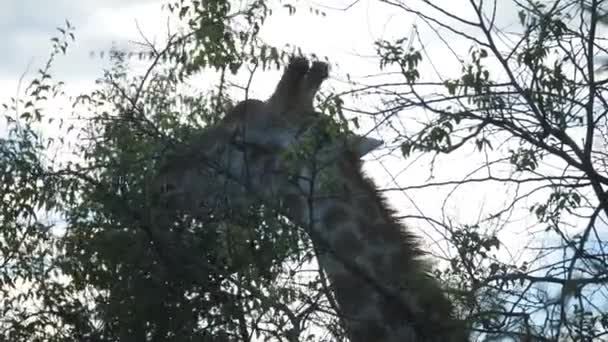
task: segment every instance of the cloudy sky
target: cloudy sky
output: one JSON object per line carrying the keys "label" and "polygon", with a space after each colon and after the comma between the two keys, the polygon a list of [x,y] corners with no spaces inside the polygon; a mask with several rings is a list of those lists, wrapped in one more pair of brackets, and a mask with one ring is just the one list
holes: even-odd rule
{"label": "cloudy sky", "polygon": [[[69,54],[58,63],[57,74],[70,80],[89,80],[99,75],[100,61],[89,57],[89,53],[93,51],[106,50],[114,43],[122,47],[134,40],[141,40],[137,24],[148,38],[161,38],[167,24],[168,14],[159,9],[166,0],[88,0],[84,1],[68,0],[2,0],[0,4],[0,34],[4,52],[0,56],[0,85],[4,90],[31,66],[34,70],[44,62],[49,50],[49,39],[55,34],[57,26],[63,26],[66,19],[75,26],[77,39]],[[370,0],[358,1],[346,11],[338,10],[348,6],[353,0],[325,0],[321,1],[298,1],[299,9],[295,16],[287,16],[287,10],[278,5],[262,31],[262,35],[268,42],[281,45],[291,43],[300,46],[306,51],[314,51],[317,55],[333,57],[346,70],[348,66],[349,72],[362,74],[377,69],[372,42],[377,39],[408,35],[416,21],[401,10]],[[463,1],[439,0],[434,2],[447,8],[453,13],[466,16],[469,7],[457,5]],[[501,12],[507,23],[517,17],[511,6],[502,5]],[[308,5],[326,11],[327,17],[311,15],[307,10]],[[429,35],[428,48],[434,47],[433,37]]]}
{"label": "cloudy sky", "polygon": [[62,0],[51,1],[35,0],[6,0],[0,2],[0,36],[2,40],[4,53],[0,54],[0,88],[3,100],[8,96],[14,96],[18,80],[23,74],[27,80],[35,71],[43,65],[47,58],[51,47],[50,38],[57,33],[56,28],[65,26],[66,18],[75,27],[76,40],[70,48],[68,55],[59,59],[54,72],[58,79],[64,80],[70,86],[77,87],[83,84],[91,84],[100,74],[103,61],[90,56],[91,51],[107,50],[114,43],[124,45],[131,39],[137,39],[136,20],[145,32],[155,33],[154,26],[159,24],[159,2],[150,0],[94,0],[84,1]]}
{"label": "cloudy sky", "polygon": [[[76,42],[72,44],[67,55],[59,58],[53,71],[55,78],[66,82],[66,91],[78,93],[93,86],[95,78],[99,78],[108,60],[90,56],[92,52],[107,51],[111,46],[128,47],[141,38],[138,28],[151,40],[161,41],[170,15],[160,10],[164,0],[89,0],[85,1],[67,0],[1,0],[0,5],[0,34],[4,53],[0,54],[0,102],[4,103],[8,97],[16,96],[20,76],[25,75],[26,82],[44,63],[50,50],[50,39],[67,18],[76,29]],[[262,29],[262,38],[268,42],[280,46],[289,43],[300,46],[306,51],[313,51],[320,56],[327,56],[338,64],[333,67],[329,86],[338,87],[345,78],[346,72],[359,77],[378,72],[378,60],[374,55],[373,42],[380,38],[388,39],[399,36],[408,36],[415,24],[424,32],[424,25],[395,7],[381,6],[376,1],[362,0],[346,11],[336,10],[347,6],[351,0],[327,0],[317,3],[300,1],[301,6],[297,15],[291,16],[279,6]],[[392,187],[396,185],[388,174],[398,175],[399,184],[428,182],[428,164],[420,163],[410,166],[400,158],[388,158],[372,167],[379,185]],[[437,202],[437,191],[422,192],[410,192],[415,198],[416,204],[408,194],[400,192],[391,195],[391,201],[401,207],[414,208],[426,214],[442,210]],[[476,219],[481,205],[489,211],[487,196],[495,196],[496,190],[487,188],[477,194],[476,201],[465,193],[467,206],[456,205],[451,208],[453,214],[460,218]],[[458,61],[445,53],[445,48],[435,35],[423,35],[425,45],[430,54],[447,55],[436,68],[446,75],[456,76],[460,71]],[[278,76],[277,71],[257,74],[254,85],[257,95],[266,96],[271,92]],[[451,176],[462,166],[463,170],[469,167],[472,159],[466,159],[468,163],[462,163],[463,155],[457,155],[437,164],[437,175],[443,168]],[[499,8],[499,26],[507,27],[518,20],[513,6]],[[462,1],[438,0],[437,4],[449,9],[453,13],[466,16],[466,6],[459,5]],[[306,2],[326,11],[327,17],[311,15],[306,9]],[[452,48],[466,54],[470,43],[459,44],[455,39]],[[457,198],[453,201],[458,204],[465,203]]]}
{"label": "cloudy sky", "polygon": [[[133,41],[142,41],[138,28],[150,39],[162,40],[169,18],[168,14],[160,9],[165,0],[88,0],[84,1],[68,0],[2,0],[0,4],[0,34],[4,53],[0,54],[0,99],[13,94],[18,78],[24,74],[29,75],[43,64],[50,49],[50,39],[56,32],[56,27],[63,26],[66,19],[75,27],[77,40],[71,47],[68,55],[59,59],[54,75],[81,90],[83,83],[92,82],[100,73],[105,61],[89,56],[92,51],[106,51],[114,44],[125,48]],[[307,1],[298,1],[299,9],[295,16],[287,16],[287,10],[278,5],[262,30],[262,36],[266,41],[280,46],[289,43],[297,45],[320,56],[328,56],[338,64],[332,74],[338,81],[347,71],[355,77],[377,72],[378,60],[374,56],[373,42],[379,38],[408,37],[414,24],[422,24],[401,10],[370,0],[358,1],[346,11],[338,10],[347,7],[351,0],[325,0],[321,2]],[[456,14],[467,16],[468,6],[458,5],[464,1],[440,0],[434,2]],[[517,17],[512,6],[501,5],[499,18],[505,27]],[[434,35],[422,36],[427,49],[442,54],[443,43],[436,40]],[[326,11],[326,17],[312,15],[306,10],[309,5]],[[458,71],[456,60],[447,58],[443,70]],[[259,81],[263,90],[273,82],[275,74]],[[424,31],[426,25],[418,25]]]}
{"label": "cloudy sky", "polygon": [[[134,40],[141,40],[137,25],[150,38],[159,37],[166,27],[168,16],[167,12],[161,12],[160,7],[166,1],[156,0],[90,0],[84,1],[62,0],[53,1],[35,0],[5,0],[0,2],[0,36],[2,40],[4,53],[0,54],[0,78],[5,85],[15,80],[28,69],[29,64],[34,69],[43,63],[48,54],[50,44],[49,39],[56,33],[56,27],[63,26],[66,19],[70,21],[76,29],[77,39],[68,56],[59,61],[57,74],[73,80],[85,80],[98,75],[100,61],[89,57],[91,51],[105,50],[113,44],[124,46]],[[279,42],[296,41],[305,48],[312,48],[317,45],[319,53],[330,53],[338,47],[336,41],[340,36],[349,37],[351,41],[365,42],[360,35],[344,34],[347,27],[341,24],[333,26],[331,31],[327,31],[327,20],[322,19],[314,20],[309,14],[290,17],[279,15],[274,17],[269,26],[265,27],[265,36],[270,40]],[[312,24],[313,29],[303,27]]]}
{"label": "cloudy sky", "polygon": [[[128,48],[135,41],[141,41],[140,28],[149,40],[161,41],[170,15],[160,10],[164,0],[89,0],[85,1],[65,0],[2,0],[0,4],[0,37],[3,43],[4,53],[0,54],[0,103],[16,95],[20,76],[25,75],[26,83],[44,63],[50,50],[50,39],[64,23],[67,18],[76,29],[76,42],[72,44],[67,55],[59,58],[53,71],[55,78],[66,82],[66,91],[78,93],[94,85],[94,80],[101,76],[102,68],[107,66],[107,58],[92,57],[91,52],[107,51],[113,44]],[[320,56],[327,56],[338,65],[332,66],[332,76],[327,86],[339,87],[347,72],[356,77],[378,73],[378,61],[374,54],[373,42],[380,38],[408,37],[414,24],[424,33],[425,25],[403,11],[371,0],[359,1],[346,11],[338,9],[347,7],[351,0],[325,0],[321,2],[297,2],[301,6],[295,16],[287,16],[287,10],[278,6],[262,29],[262,36],[267,42],[280,46],[288,43],[297,45]],[[421,35],[430,54],[445,55],[440,64],[433,66],[445,74],[456,76],[460,71],[458,61],[445,53],[445,47],[433,34]],[[387,167],[395,174],[400,173],[409,180],[424,182],[428,174],[428,165],[419,163],[420,173],[414,169],[404,174],[402,159],[384,159],[384,165],[378,166],[377,172]],[[253,86],[258,96],[267,96],[272,90],[278,76],[278,72],[258,73]],[[463,1],[439,0],[434,2],[455,13],[466,17],[471,8],[462,5]],[[499,25],[506,28],[517,19],[512,7],[499,8]],[[416,200],[422,208],[437,208],[436,193],[419,193]],[[308,13],[306,3],[326,11],[327,16],[315,16]],[[459,45],[455,39],[451,48],[466,53],[470,43]],[[394,186],[389,177],[379,176],[383,186]],[[398,200],[408,206],[413,206],[412,199],[403,197]],[[458,165],[449,160],[449,169],[452,173]],[[469,211],[458,208],[453,208],[463,215]],[[476,217],[477,212],[471,212],[472,217]],[[479,201],[485,201],[483,193]]]}

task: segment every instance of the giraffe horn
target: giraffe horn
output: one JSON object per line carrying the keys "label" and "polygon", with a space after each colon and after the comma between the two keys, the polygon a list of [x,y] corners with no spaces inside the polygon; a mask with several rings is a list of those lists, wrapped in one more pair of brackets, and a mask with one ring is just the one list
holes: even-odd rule
{"label": "giraffe horn", "polygon": [[293,57],[284,71],[282,76],[272,96],[269,98],[267,102],[272,110],[278,113],[287,111],[294,103],[298,101],[301,84],[305,79],[310,67],[309,62],[305,57]]}

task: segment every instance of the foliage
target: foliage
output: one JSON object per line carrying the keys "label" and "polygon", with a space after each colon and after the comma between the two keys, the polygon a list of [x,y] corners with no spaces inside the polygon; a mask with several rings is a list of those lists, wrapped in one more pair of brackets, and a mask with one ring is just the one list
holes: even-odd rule
{"label": "foliage", "polygon": [[[309,243],[301,240],[300,232],[270,209],[252,208],[248,213],[224,213],[230,217],[194,217],[187,212],[162,207],[155,197],[153,180],[162,157],[184,148],[198,129],[220,118],[232,102],[225,90],[228,78],[244,65],[250,68],[280,66],[288,53],[261,43],[256,36],[269,11],[262,1],[251,2],[243,11],[230,12],[230,4],[223,1],[180,1],[167,6],[185,25],[185,31],[171,36],[164,48],[147,45],[148,68],[139,76],[129,68],[127,52],[111,51],[112,67],[98,83],[98,89],[73,99],[72,126],[46,112],[50,97],[61,97],[61,82],[53,83],[50,71],[57,54],[65,53],[74,29],[68,24],[59,38],[53,38],[54,50],[47,66],[31,83],[23,99],[16,99],[4,108],[19,117],[7,116],[10,133],[1,145],[2,209],[2,258],[2,339],[13,341],[117,341],[184,341],[249,340],[256,336],[281,336],[296,340],[319,314],[311,314],[320,302],[302,290],[321,286],[318,278],[299,284],[300,276],[287,270],[286,261],[293,265],[311,262],[312,252]],[[217,89],[204,95],[184,88],[183,81],[197,72],[210,69],[220,72]],[[60,140],[44,135],[46,127],[59,121]],[[244,30],[234,30],[239,19],[248,23]],[[52,215],[54,221],[46,222],[40,215]],[[69,157],[51,159],[53,153]]]}
{"label": "foliage", "polygon": [[[499,17],[505,3],[469,1],[469,17],[451,13],[430,2],[422,1],[418,6],[405,1],[380,1],[419,16],[440,41],[465,43],[470,50],[468,56],[458,55],[457,48],[444,46],[442,51],[452,51],[454,60],[462,69],[456,77],[438,71],[435,79],[421,70],[426,64],[450,63],[445,56],[434,56],[430,47],[418,41],[402,39],[378,42],[377,47],[384,68],[398,68],[404,81],[403,91],[394,92],[389,86],[377,85],[390,99],[390,113],[399,113],[408,108],[422,108],[429,115],[407,132],[397,132],[403,155],[432,154],[434,164],[449,154],[461,156],[475,150],[479,156],[462,178],[428,183],[424,187],[431,189],[450,187],[446,202],[459,191],[475,191],[480,185],[499,189],[498,182],[510,197],[499,207],[481,211],[474,223],[459,223],[446,212],[432,222],[443,227],[455,253],[448,256],[450,267],[443,276],[461,292],[461,308],[481,337],[501,336],[522,339],[589,341],[603,338],[608,333],[605,314],[606,268],[605,238],[608,213],[606,186],[606,83],[596,61],[605,56],[605,47],[599,32],[605,9],[602,1],[518,2],[518,28],[500,29],[501,22],[513,23],[513,19]],[[499,248],[525,247],[498,238],[510,230],[523,230],[516,218],[526,214],[536,218],[526,230],[528,238],[522,259],[506,258]],[[417,30],[410,37],[418,37],[424,29]]]}
{"label": "foliage", "polygon": [[[75,32],[69,22],[53,40],[50,58],[19,98],[4,106],[7,134],[0,141],[0,339],[8,341],[135,341],[322,340],[344,338],[326,279],[314,269],[314,253],[303,233],[270,208],[257,206],[244,213],[223,212],[201,218],[178,208],[166,208],[156,198],[154,178],[163,157],[184,149],[201,128],[220,119],[235,100],[248,97],[248,83],[238,93],[230,86],[260,70],[280,67],[295,50],[267,45],[257,37],[265,21],[279,9],[292,16],[300,6],[256,0],[245,2],[175,0],[165,6],[181,25],[162,46],[145,45],[146,69],[140,72],[130,66],[127,53],[111,50],[112,68],[106,71],[95,90],[72,99],[74,112],[54,116],[49,108],[51,100],[64,97],[62,83],[51,77],[53,62],[66,52]],[[393,136],[403,157],[423,163],[430,176],[423,184],[400,186],[397,191],[429,190],[442,206],[439,214],[405,215],[431,223],[449,243],[436,272],[480,341],[500,338],[587,341],[605,338],[608,327],[605,299],[607,268],[604,238],[608,210],[605,188],[608,184],[606,153],[605,47],[599,31],[607,21],[602,1],[517,2],[518,18],[499,18],[500,2],[469,1],[472,17],[461,17],[429,1],[383,1],[379,1],[417,16],[427,27],[415,30],[411,38],[380,39],[375,46],[383,76],[398,75],[398,81],[362,87],[381,96],[383,105],[376,118]],[[487,186],[501,205],[480,208],[477,219],[461,219],[448,208],[451,200],[480,189]],[[466,44],[467,54],[448,44],[440,51],[452,51],[460,73],[438,70],[434,79],[428,65],[450,64],[444,52],[438,58],[418,36],[435,33],[442,42]],[[343,97],[329,96],[320,108],[340,121],[333,129],[346,131],[350,120],[358,129],[358,117],[347,117]],[[439,166],[452,156],[470,161],[461,178],[450,168],[447,179]],[[206,92],[186,87],[187,81],[201,72],[208,76],[213,88]],[[518,29],[500,30],[498,20],[516,21]],[[526,241],[513,244],[513,231],[523,232]],[[519,246],[520,258],[509,257]],[[61,133],[51,137],[49,126]]]}

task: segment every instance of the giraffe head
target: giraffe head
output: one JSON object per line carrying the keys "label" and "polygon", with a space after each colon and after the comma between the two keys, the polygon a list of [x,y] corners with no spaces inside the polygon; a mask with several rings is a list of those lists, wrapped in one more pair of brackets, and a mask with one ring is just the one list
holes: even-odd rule
{"label": "giraffe head", "polygon": [[[189,214],[207,219],[224,210],[240,209],[257,201],[275,207],[297,224],[306,229],[312,240],[320,264],[326,270],[335,289],[337,301],[349,326],[351,340],[355,342],[372,340],[379,333],[386,337],[383,341],[465,341],[457,334],[432,332],[434,328],[452,324],[448,314],[451,308],[419,258],[422,254],[414,238],[397,222],[370,180],[361,173],[360,158],[382,144],[377,140],[332,130],[332,119],[314,110],[313,99],[321,84],[328,76],[327,64],[317,62],[309,66],[307,59],[293,59],[286,69],[273,95],[266,101],[246,100],[236,105],[219,124],[205,129],[183,149],[166,160],[160,170],[160,179],[166,203]],[[435,334],[452,338],[422,338]],[[402,275],[408,276],[403,282]]]}
{"label": "giraffe head", "polygon": [[271,97],[265,101],[250,99],[240,102],[216,125],[205,129],[182,150],[166,159],[161,167],[160,178],[164,201],[172,207],[186,210],[197,215],[208,215],[210,209],[225,208],[240,208],[258,200],[266,202],[277,200],[282,202],[295,195],[301,198],[309,192],[306,188],[310,186],[306,179],[312,171],[309,166],[312,161],[316,166],[328,168],[337,165],[339,160],[350,159],[358,159],[379,146],[382,141],[352,134],[338,134],[330,129],[333,121],[327,116],[314,110],[313,100],[321,84],[328,77],[328,65],[321,62],[314,62],[311,67],[305,58],[294,58],[288,65]]}

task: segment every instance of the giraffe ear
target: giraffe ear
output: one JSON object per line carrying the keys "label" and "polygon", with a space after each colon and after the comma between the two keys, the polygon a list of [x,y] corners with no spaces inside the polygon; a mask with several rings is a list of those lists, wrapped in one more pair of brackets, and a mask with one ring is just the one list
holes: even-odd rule
{"label": "giraffe ear", "polygon": [[360,158],[366,155],[370,152],[374,150],[383,145],[383,141],[381,140],[363,136],[353,136],[350,140],[349,144],[351,149],[357,154],[359,158]]}

